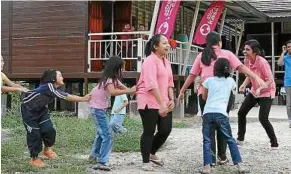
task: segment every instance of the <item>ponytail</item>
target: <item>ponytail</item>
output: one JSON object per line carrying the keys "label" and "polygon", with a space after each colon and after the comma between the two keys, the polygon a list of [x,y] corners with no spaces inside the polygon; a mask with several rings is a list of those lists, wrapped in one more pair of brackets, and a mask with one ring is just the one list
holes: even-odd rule
{"label": "ponytail", "polygon": [[206,49],[205,47],[202,53],[202,57],[201,61],[204,65],[209,66],[210,66],[211,62],[211,58],[212,59],[216,60],[217,59],[217,55],[215,54],[214,50],[211,45],[207,45]]}
{"label": "ponytail", "polygon": [[153,48],[152,43],[152,39],[151,39],[146,43],[145,48],[145,54],[147,58],[151,53],[152,51],[152,46]]}

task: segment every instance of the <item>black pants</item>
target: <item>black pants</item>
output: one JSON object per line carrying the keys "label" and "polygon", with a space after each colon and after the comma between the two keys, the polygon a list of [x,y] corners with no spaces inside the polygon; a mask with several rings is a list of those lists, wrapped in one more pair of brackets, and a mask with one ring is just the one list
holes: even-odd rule
{"label": "black pants", "polygon": [[23,120],[24,125],[27,132],[27,145],[30,152],[30,157],[34,158],[38,157],[38,155],[42,150],[43,146],[42,145],[43,142],[46,147],[51,147],[55,143],[56,133],[56,132],[51,121],[48,113],[48,109],[46,108],[38,112],[32,112],[22,105],[21,108],[21,112]]}
{"label": "black pants", "polygon": [[278,147],[277,139],[272,125],[269,120],[269,114],[271,107],[273,99],[269,97],[257,98],[256,98],[250,93],[249,93],[244,100],[238,112],[238,136],[237,140],[244,141],[245,134],[246,132],[246,117],[249,111],[258,103],[260,107],[259,112],[259,120],[262,125],[264,128],[267,134],[270,139],[271,145],[273,147]]}
{"label": "black pants", "polygon": [[[169,114],[165,117],[161,117],[159,114],[157,109],[148,109],[147,107],[143,110],[139,110],[140,115],[142,120],[143,130],[140,143],[141,152],[143,160],[143,163],[148,163],[149,161],[150,154],[155,154],[158,150],[164,143],[168,137],[172,129],[172,113],[167,113]],[[156,134],[154,135],[156,129],[156,125],[158,130]]]}
{"label": "black pants", "polygon": [[[227,159],[226,154],[227,142],[224,137],[221,131],[220,133],[220,129],[217,129],[218,128],[218,127],[219,126],[213,123],[212,124],[210,128],[211,145],[212,153],[213,153],[212,158],[212,162],[215,163],[216,163],[216,142],[215,135],[216,129],[217,131],[216,135],[217,137],[217,147],[218,151],[217,155],[220,160],[225,160]],[[206,102],[206,101],[202,99],[202,95],[199,95],[199,103],[202,114],[203,113]],[[231,93],[227,109],[227,113],[229,113],[233,103],[234,97],[234,95],[231,91]]]}

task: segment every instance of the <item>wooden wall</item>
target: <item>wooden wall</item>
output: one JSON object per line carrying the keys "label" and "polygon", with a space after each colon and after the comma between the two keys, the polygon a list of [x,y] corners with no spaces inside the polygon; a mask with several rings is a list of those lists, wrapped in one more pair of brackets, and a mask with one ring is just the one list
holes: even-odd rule
{"label": "wooden wall", "polygon": [[[85,72],[87,63],[87,50],[88,12],[88,2],[82,1],[12,1],[10,2],[2,2],[2,7],[1,11],[2,17],[2,51],[3,57],[11,58],[11,69],[12,74],[18,73],[35,74],[35,73],[39,74],[49,68],[53,68],[58,69],[64,73],[72,73]],[[10,35],[11,43],[10,48],[6,48],[9,43],[9,33]],[[10,50],[11,55],[7,54]],[[9,21],[12,22],[9,26]]]}

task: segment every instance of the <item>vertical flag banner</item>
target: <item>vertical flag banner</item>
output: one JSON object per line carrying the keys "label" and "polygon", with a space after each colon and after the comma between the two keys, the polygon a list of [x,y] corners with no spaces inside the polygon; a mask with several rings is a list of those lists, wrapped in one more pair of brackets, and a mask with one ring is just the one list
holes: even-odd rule
{"label": "vertical flag banner", "polygon": [[180,0],[164,0],[161,5],[158,17],[158,19],[155,30],[154,34],[163,34],[169,39],[175,27],[175,22],[179,7],[180,3]]}
{"label": "vertical flag banner", "polygon": [[206,35],[215,29],[216,26],[223,10],[224,9],[225,1],[213,1],[209,7],[205,12],[198,27],[197,27],[193,41],[194,44],[204,44],[206,40]]}

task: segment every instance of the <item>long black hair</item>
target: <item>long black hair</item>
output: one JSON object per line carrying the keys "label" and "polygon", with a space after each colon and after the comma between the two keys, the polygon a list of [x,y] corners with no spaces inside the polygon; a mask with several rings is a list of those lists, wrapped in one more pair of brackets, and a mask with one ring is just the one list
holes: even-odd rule
{"label": "long black hair", "polygon": [[250,46],[254,54],[255,53],[257,55],[262,56],[260,57],[265,57],[265,51],[261,49],[260,43],[256,40],[255,39],[251,39],[247,41],[244,43],[244,47],[246,45]]}
{"label": "long black hair", "polygon": [[49,69],[45,71],[42,76],[40,80],[40,84],[51,83],[56,83],[57,78],[56,80],[57,74],[57,70],[53,69]]}
{"label": "long black hair", "polygon": [[145,53],[146,57],[150,55],[152,53],[150,52],[155,52],[155,50],[154,46],[158,46],[160,41],[161,37],[163,34],[157,34],[153,36],[152,36],[150,40],[146,43],[145,49]]}
{"label": "long black hair", "polygon": [[214,48],[213,50],[212,46],[217,45],[218,45],[221,40],[220,35],[216,32],[212,31],[214,32],[210,32],[206,37],[206,49],[205,47],[202,53],[202,57],[201,61],[204,65],[209,66],[211,63],[211,59],[215,60],[217,59],[217,55],[215,53]]}
{"label": "long black hair", "polygon": [[106,63],[105,67],[102,73],[102,75],[99,81],[98,82],[98,88],[105,85],[109,77],[110,78],[113,80],[113,84],[116,84],[117,80],[120,80],[122,77],[122,68],[124,64],[124,61],[118,56],[113,56],[109,58],[109,59]]}
{"label": "long black hair", "polygon": [[224,58],[220,58],[215,62],[214,67],[214,76],[220,77],[224,77],[226,78],[230,76],[230,71],[231,71],[230,67],[230,63],[229,63],[228,59]]}

